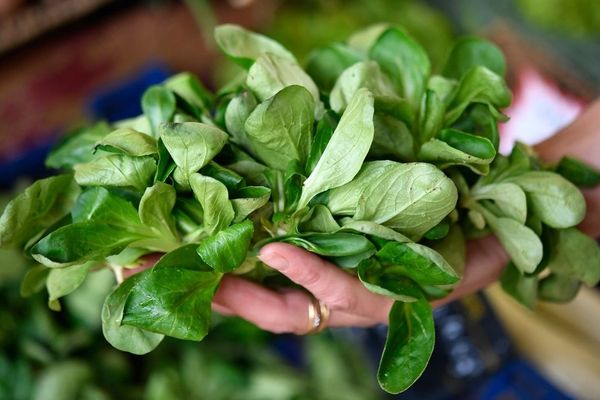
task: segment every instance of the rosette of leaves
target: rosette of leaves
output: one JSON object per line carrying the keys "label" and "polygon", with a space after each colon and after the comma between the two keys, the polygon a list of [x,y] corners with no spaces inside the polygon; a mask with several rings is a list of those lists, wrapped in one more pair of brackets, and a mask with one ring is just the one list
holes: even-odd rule
{"label": "rosette of leaves", "polygon": [[[393,394],[405,390],[421,375],[433,350],[435,330],[429,300],[445,296],[461,278],[465,257],[465,234],[494,232],[517,265],[508,269],[505,287],[514,294],[530,287],[530,274],[540,274],[539,298],[558,299],[574,280],[593,284],[597,279],[597,265],[574,266],[573,249],[585,242],[590,262],[597,256],[598,247],[573,227],[584,215],[579,190],[543,166],[535,157],[517,152],[507,159],[498,155],[498,122],[505,119],[500,110],[511,102],[503,77],[505,65],[499,49],[482,39],[466,38],[456,43],[441,74],[432,74],[427,53],[399,28],[381,25],[362,30],[344,42],[315,50],[304,70],[290,51],[269,38],[232,24],[216,28],[216,41],[225,54],[246,71],[213,96],[190,74],[181,74],[147,90],[142,98],[143,116],[111,125],[100,123],[66,138],[48,158],[47,165],[67,172],[35,183],[8,206],[0,221],[0,244],[20,248],[40,264],[28,273],[23,286],[32,290],[47,286],[52,308],[59,308],[58,298],[76,289],[91,270],[112,268],[120,284],[107,298],[102,313],[104,335],[114,347],[140,355],[153,350],[165,336],[200,341],[209,331],[212,298],[224,273],[242,274],[257,280],[272,273],[254,257],[254,249],[274,240],[291,243],[326,258],[359,278],[367,289],[397,301],[390,312],[388,337],[377,376],[382,387]],[[138,266],[140,257],[155,252],[166,253],[152,268],[123,280],[123,269]],[[569,178],[582,180],[582,169],[593,179],[594,171],[568,158],[553,168]],[[515,244],[512,235],[529,238],[532,247]],[[546,193],[536,180],[545,180]]]}

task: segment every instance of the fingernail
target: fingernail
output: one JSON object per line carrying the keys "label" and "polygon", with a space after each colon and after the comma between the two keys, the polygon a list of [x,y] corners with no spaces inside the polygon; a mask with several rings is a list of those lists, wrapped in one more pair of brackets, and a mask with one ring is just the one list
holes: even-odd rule
{"label": "fingernail", "polygon": [[279,254],[274,252],[268,252],[264,254],[260,254],[258,257],[261,261],[275,269],[282,270],[288,268],[288,260]]}

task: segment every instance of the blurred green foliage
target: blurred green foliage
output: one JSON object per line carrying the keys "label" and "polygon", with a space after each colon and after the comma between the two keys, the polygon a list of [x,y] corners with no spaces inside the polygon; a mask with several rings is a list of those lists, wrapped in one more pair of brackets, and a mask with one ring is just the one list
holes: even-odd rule
{"label": "blurred green foliage", "polygon": [[587,37],[600,34],[600,1],[596,0],[518,0],[518,5],[523,15],[533,23],[542,27],[550,30],[567,34],[574,37]]}

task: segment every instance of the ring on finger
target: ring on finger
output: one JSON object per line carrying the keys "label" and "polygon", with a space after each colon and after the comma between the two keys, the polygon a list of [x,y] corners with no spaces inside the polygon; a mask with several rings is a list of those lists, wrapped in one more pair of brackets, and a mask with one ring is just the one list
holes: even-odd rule
{"label": "ring on finger", "polygon": [[322,303],[315,297],[311,295],[308,306],[308,327],[307,334],[313,334],[321,332],[326,326],[330,316],[330,311],[326,304]]}

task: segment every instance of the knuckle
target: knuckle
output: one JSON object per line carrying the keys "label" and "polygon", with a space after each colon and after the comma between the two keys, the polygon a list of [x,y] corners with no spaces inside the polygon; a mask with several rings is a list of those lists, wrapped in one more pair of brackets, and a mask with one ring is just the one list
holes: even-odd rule
{"label": "knuckle", "polygon": [[321,278],[321,274],[316,269],[310,268],[298,268],[298,282],[302,285],[307,287],[311,287],[316,285],[320,283]]}
{"label": "knuckle", "polygon": [[354,296],[346,290],[345,290],[335,292],[327,299],[326,304],[332,309],[342,310],[352,312],[357,309],[357,300],[355,296]]}

